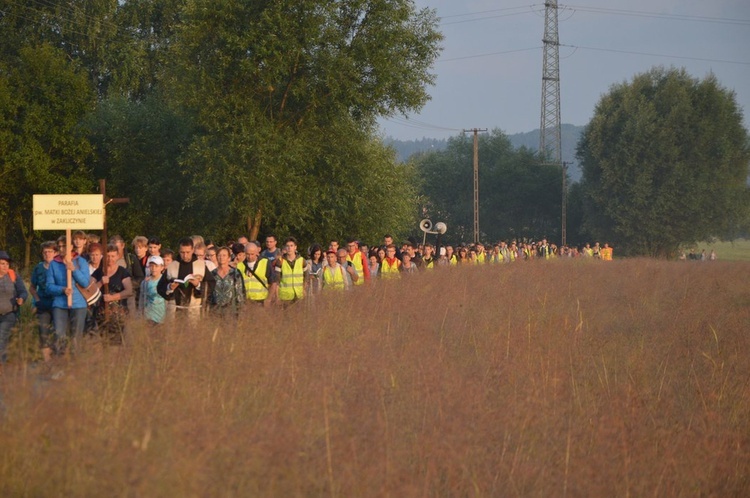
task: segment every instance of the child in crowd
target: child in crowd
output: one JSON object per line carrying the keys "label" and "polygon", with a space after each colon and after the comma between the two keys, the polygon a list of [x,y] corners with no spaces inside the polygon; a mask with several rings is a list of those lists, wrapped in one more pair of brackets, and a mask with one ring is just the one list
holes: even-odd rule
{"label": "child in crowd", "polygon": [[163,323],[165,318],[166,310],[166,301],[157,293],[157,284],[161,277],[164,270],[164,260],[159,256],[149,256],[147,262],[149,274],[143,282],[141,286],[141,296],[140,303],[142,303],[144,316],[150,325],[157,325]]}

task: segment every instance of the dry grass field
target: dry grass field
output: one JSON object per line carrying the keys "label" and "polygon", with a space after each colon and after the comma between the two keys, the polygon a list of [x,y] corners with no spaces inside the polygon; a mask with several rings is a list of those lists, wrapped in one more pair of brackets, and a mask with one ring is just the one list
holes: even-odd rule
{"label": "dry grass field", "polygon": [[0,380],[0,496],[336,496],[748,496],[750,480],[750,263],[721,261],[699,264],[634,259],[609,263],[585,261],[521,263],[499,267],[436,271],[346,294],[330,294],[286,310],[253,310],[238,324],[208,324],[196,329],[177,327],[153,331],[133,325],[127,346],[103,348],[89,346],[64,367],[65,376],[55,381],[39,373],[40,368],[14,357]]}

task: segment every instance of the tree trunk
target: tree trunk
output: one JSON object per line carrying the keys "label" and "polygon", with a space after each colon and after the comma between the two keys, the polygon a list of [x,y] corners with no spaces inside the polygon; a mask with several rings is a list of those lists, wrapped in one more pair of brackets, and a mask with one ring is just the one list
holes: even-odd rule
{"label": "tree trunk", "polygon": [[34,239],[34,234],[33,229],[29,230],[27,235],[26,225],[24,223],[23,216],[21,213],[17,213],[17,219],[21,232],[22,237],[25,243],[24,268],[29,268],[30,266],[31,246]]}
{"label": "tree trunk", "polygon": [[261,224],[262,216],[262,209],[259,207],[254,216],[248,216],[247,221],[247,227],[249,235],[249,240],[257,240],[259,233]]}

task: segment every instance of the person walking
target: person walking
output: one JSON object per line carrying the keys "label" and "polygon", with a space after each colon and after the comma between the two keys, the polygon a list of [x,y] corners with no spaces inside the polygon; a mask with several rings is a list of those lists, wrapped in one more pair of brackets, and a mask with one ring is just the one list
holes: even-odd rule
{"label": "person walking", "polygon": [[244,261],[237,264],[237,267],[243,276],[247,302],[263,306],[268,302],[270,285],[275,281],[275,274],[272,263],[266,258],[260,258],[260,244],[254,241],[246,243],[246,248],[244,254]]}
{"label": "person walking", "polygon": [[386,248],[386,257],[381,261],[380,270],[380,275],[382,279],[400,278],[401,265],[402,265],[401,261],[396,256],[396,246],[390,243]]}
{"label": "person walking", "polygon": [[[86,289],[91,279],[88,262],[78,254],[69,250],[64,241],[58,241],[58,254],[51,262],[47,271],[46,284],[47,293],[53,297],[52,314],[55,332],[55,341],[54,354],[61,355],[66,354],[68,343],[72,339],[73,345],[70,352],[73,352],[83,333],[88,309],[88,304],[78,287]],[[71,272],[71,287],[68,287],[67,271]],[[72,305],[67,304],[70,296]]]}
{"label": "person walking", "polygon": [[[351,275],[339,262],[339,258],[337,252],[329,249],[326,254],[327,265],[323,268],[322,277],[322,287],[324,291],[334,290],[339,291],[351,288],[352,284]],[[356,275],[356,271],[351,266],[347,264],[347,268],[350,268],[352,272]],[[346,264],[346,251],[344,251],[344,260]]]}
{"label": "person walking", "polygon": [[43,242],[41,246],[42,261],[37,264],[32,272],[30,291],[34,300],[34,305],[36,309],[36,315],[38,326],[41,353],[45,362],[51,361],[54,342],[54,329],[52,323],[52,308],[53,296],[49,295],[46,288],[47,271],[51,262],[58,255],[56,242],[52,241]]}
{"label": "person walking", "polygon": [[370,280],[370,274],[368,262],[366,256],[359,250],[359,242],[355,239],[350,239],[347,243],[347,261],[351,263],[357,273],[358,277],[354,283],[356,285],[361,285]]}
{"label": "person walking", "polygon": [[118,264],[119,252],[117,246],[111,245],[107,247],[104,266],[93,273],[92,277],[99,282],[102,293],[102,298],[97,305],[96,317],[97,329],[101,336],[108,343],[114,345],[120,345],[124,343],[125,325],[126,318],[129,313],[128,300],[134,293],[133,282],[129,271]]}
{"label": "person walking", "polygon": [[28,293],[22,278],[15,273],[10,267],[11,259],[6,251],[0,251],[0,375],[2,372],[2,368],[7,360],[7,347],[11,334],[12,330],[16,323],[18,318],[18,311],[20,307],[28,298]]}
{"label": "person walking", "polygon": [[192,238],[182,238],[179,243],[179,258],[169,263],[158,284],[157,289],[160,295],[167,301],[175,301],[175,316],[185,315],[195,324],[198,322],[203,306],[208,304],[207,298],[210,294],[215,280],[211,272],[207,270],[205,260],[199,259],[194,254],[194,244]]}
{"label": "person walking", "polygon": [[164,261],[162,257],[158,255],[150,255],[147,261],[147,265],[148,275],[142,283],[141,288],[141,296],[140,300],[143,315],[149,325],[155,326],[164,323],[166,316],[166,302],[163,297],[159,295],[157,288],[160,279],[164,270]]}
{"label": "person walking", "polygon": [[209,297],[209,310],[213,313],[225,318],[238,318],[243,305],[246,299],[246,292],[242,274],[238,269],[230,266],[231,250],[227,247],[221,247],[216,252],[218,266],[211,272],[215,280],[215,284]]}
{"label": "person walking", "polygon": [[279,301],[284,306],[288,306],[304,298],[304,260],[297,253],[297,240],[290,236],[284,243],[285,254],[281,257],[275,259],[273,264],[277,282],[272,284],[271,289],[272,299]]}

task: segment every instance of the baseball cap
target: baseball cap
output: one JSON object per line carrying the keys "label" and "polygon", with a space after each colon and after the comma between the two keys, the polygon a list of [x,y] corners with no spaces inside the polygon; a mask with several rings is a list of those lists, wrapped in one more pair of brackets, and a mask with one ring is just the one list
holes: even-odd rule
{"label": "baseball cap", "polygon": [[147,265],[149,264],[164,265],[163,257],[159,256],[150,256],[147,261]]}

